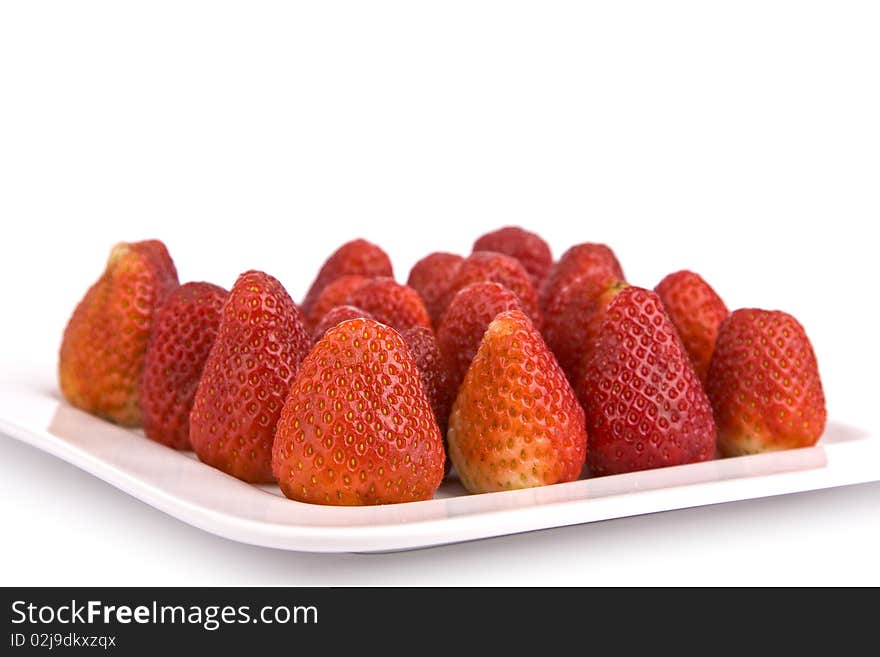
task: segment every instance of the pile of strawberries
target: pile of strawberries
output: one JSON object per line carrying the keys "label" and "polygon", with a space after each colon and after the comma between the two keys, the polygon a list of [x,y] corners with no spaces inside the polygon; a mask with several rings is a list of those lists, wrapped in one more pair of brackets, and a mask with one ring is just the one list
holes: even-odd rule
{"label": "pile of strawberries", "polygon": [[628,285],[614,252],[602,243],[574,245],[555,262],[544,239],[519,227],[506,227],[478,238],[469,256],[433,252],[414,265],[406,285],[396,282],[387,253],[363,239],[343,244],[324,264],[300,306],[295,303],[278,280],[260,270],[241,273],[230,291],[208,283],[180,283],[165,245],[155,240],[116,245],[101,278],[90,288],[67,324],[60,352],[59,376],[62,393],[75,407],[125,426],[142,426],[147,437],[176,449],[193,449],[202,461],[250,483],[276,482],[289,499],[322,504],[357,505],[429,500],[452,467],[466,489],[475,493],[513,489],[815,444],[825,428],[825,401],[814,352],[801,325],[787,313],[744,308],[730,313],[717,293],[697,274],[685,270],[668,275],[652,290]]}

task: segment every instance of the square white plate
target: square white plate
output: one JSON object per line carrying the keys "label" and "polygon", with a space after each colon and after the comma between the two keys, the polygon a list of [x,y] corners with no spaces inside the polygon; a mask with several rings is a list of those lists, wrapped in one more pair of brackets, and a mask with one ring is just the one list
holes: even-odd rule
{"label": "square white plate", "polygon": [[457,482],[444,483],[434,500],[386,506],[352,508],[311,505],[285,499],[276,487],[249,485],[199,462],[192,454],[180,453],[146,439],[140,431],[127,430],[78,411],[60,399],[53,381],[40,384],[0,383],[0,431],[69,462],[170,515],[199,528],[233,540],[276,548],[315,552],[371,552],[410,549],[655,512],[880,480],[880,440],[863,431],[832,421],[816,447],[713,461],[523,490],[469,496]]}

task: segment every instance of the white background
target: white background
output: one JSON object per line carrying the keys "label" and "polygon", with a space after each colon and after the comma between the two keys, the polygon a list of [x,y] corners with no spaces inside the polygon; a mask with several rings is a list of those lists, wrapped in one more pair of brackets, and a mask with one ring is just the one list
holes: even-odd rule
{"label": "white background", "polygon": [[[831,418],[877,432],[877,223],[880,207],[880,10],[874,2],[449,2],[191,3],[7,2],[0,4],[0,275],[3,303],[0,377],[52,371],[65,320],[117,241],[158,237],[167,242],[183,280],[206,279],[229,287],[240,270],[259,267],[277,276],[299,300],[325,257],[343,241],[363,235],[387,248],[403,281],[413,261],[433,250],[467,251],[479,233],[509,223],[540,231],[558,255],[576,241],[603,241],[615,248],[631,283],[652,288],[667,272],[692,267],[712,283],[732,308],[752,306],[787,309],[805,324],[819,357]],[[393,555],[307,555],[253,548],[217,538],[172,520],[74,468],[0,436],[0,584],[706,584],[880,583],[880,484],[647,516]]]}

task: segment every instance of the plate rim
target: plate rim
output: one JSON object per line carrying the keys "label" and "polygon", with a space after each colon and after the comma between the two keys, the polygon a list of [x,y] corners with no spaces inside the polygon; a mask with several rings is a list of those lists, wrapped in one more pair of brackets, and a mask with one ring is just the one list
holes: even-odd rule
{"label": "plate rim", "polygon": [[[518,491],[459,496],[377,507],[327,507],[297,502],[260,490],[275,503],[311,508],[307,515],[363,512],[367,519],[359,524],[298,522],[271,522],[209,507],[165,489],[108,460],[47,430],[27,426],[27,418],[16,418],[16,407],[25,416],[29,404],[43,414],[65,408],[108,431],[120,431],[144,442],[145,449],[159,448],[162,454],[173,454],[230,481],[226,483],[256,489],[200,462],[70,406],[49,386],[0,383],[0,432],[61,459],[178,520],[227,539],[270,548],[310,552],[385,552],[407,550],[658,512],[861,483],[880,480],[880,439],[863,429],[837,422],[828,425],[859,434],[848,440],[775,453],[739,457],[578,481]],[[673,480],[684,472],[694,481],[666,486],[639,486],[645,479]],[[749,465],[775,459],[783,465],[768,473],[758,468],[755,474],[748,474]],[[747,472],[742,476],[709,476],[711,470],[741,468]],[[571,497],[568,491],[590,492],[591,487],[612,490],[600,495]],[[386,515],[393,520],[402,509],[403,520],[370,523],[369,517]],[[434,517],[419,517],[420,505],[433,505]],[[786,459],[802,467],[792,469]]]}

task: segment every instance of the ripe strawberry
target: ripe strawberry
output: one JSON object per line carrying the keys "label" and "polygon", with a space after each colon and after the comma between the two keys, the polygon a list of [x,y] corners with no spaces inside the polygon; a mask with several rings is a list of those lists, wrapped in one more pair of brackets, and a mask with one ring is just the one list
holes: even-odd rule
{"label": "ripe strawberry", "polygon": [[473,251],[492,251],[505,254],[515,258],[520,261],[532,279],[535,290],[539,289],[553,263],[552,253],[548,244],[537,234],[527,231],[520,227],[508,226],[485,234],[476,240],[473,246]]}
{"label": "ripe strawberry", "polygon": [[324,263],[301,305],[301,310],[306,316],[310,315],[312,306],[316,301],[323,288],[336,279],[346,275],[360,275],[366,277],[386,276],[393,277],[393,267],[387,254],[378,246],[362,239],[357,239],[344,244],[335,251]]}
{"label": "ripe strawberry", "polygon": [[410,350],[415,363],[421,374],[422,383],[440,429],[441,436],[445,437],[449,414],[453,398],[447,380],[447,375],[435,335],[432,329],[420,326],[412,328],[401,335]]}
{"label": "ripe strawberry", "polygon": [[443,356],[450,396],[454,399],[456,393],[479,348],[486,330],[493,320],[501,313],[509,310],[522,309],[519,299],[515,294],[500,284],[491,282],[482,282],[469,285],[458,292],[450,303],[437,332],[437,339],[440,352]]}
{"label": "ripe strawberry", "polygon": [[418,326],[431,327],[431,321],[423,302],[417,292],[410,287],[398,283],[391,278],[382,277],[368,280],[350,295],[347,303],[364,310],[378,321],[388,325],[401,333]]}
{"label": "ripe strawberry", "polygon": [[729,315],[721,325],[707,379],[707,392],[713,407],[718,429],[718,446],[723,455],[731,456],[814,445],[823,433],[827,416],[823,389],[813,348],[801,324],[792,316],[783,312],[754,309],[740,309]]}
{"label": "ripe strawberry", "polygon": [[239,276],[223,308],[220,326],[197,389],[190,417],[190,439],[194,450],[202,461],[245,481],[256,483],[272,482],[271,453],[277,421],[301,360],[309,351],[311,340],[304,327],[301,314],[279,281],[261,271],[248,271]]}
{"label": "ripe strawberry", "polygon": [[473,253],[462,262],[454,278],[444,304],[444,312],[456,293],[472,283],[483,282],[494,282],[499,283],[514,293],[518,298],[523,309],[537,327],[541,326],[541,316],[538,306],[537,294],[529,275],[518,260],[500,253],[479,251]]}
{"label": "ripe strawberry", "polygon": [[456,398],[449,420],[448,439],[450,456],[465,488],[474,493],[538,486],[577,479],[583,467],[587,442],[583,411],[561,369],[536,328],[520,309],[501,313],[490,325]]}
{"label": "ripe strawberry", "polygon": [[446,296],[452,284],[454,276],[463,260],[461,256],[455,254],[442,252],[435,252],[419,260],[413,267],[410,272],[407,284],[418,292],[422,298],[431,318],[434,328],[438,327],[440,322],[446,301]]}
{"label": "ripe strawberry", "polygon": [[92,414],[125,426],[137,426],[141,424],[140,385],[145,353],[156,309],[178,284],[176,269],[163,243],[156,239],[132,243],[120,243],[113,247],[104,272],[78,304],[65,329],[59,355],[59,382],[62,394],[72,405]]}
{"label": "ripe strawberry", "polygon": [[574,246],[567,250],[550,270],[540,290],[540,305],[542,309],[546,307],[555,295],[563,288],[577,278],[582,276],[603,277],[610,275],[620,280],[626,280],[621,267],[613,251],[605,244],[583,243]]}
{"label": "ripe strawberry", "polygon": [[362,285],[369,280],[366,276],[355,275],[345,275],[336,279],[325,286],[312,305],[306,319],[306,324],[313,332],[317,324],[335,307],[345,305],[352,294]]}
{"label": "ripe strawberry", "polygon": [[343,322],[328,331],[303,362],[281,414],[272,459],[273,470],[283,492],[287,497],[304,502],[338,505],[382,504],[430,499],[443,479],[444,455],[441,437],[415,363],[404,341],[395,330],[370,319],[355,319]]}
{"label": "ripe strawberry", "polygon": [[715,428],[709,402],[684,348],[657,295],[651,291],[636,287],[629,287],[619,292],[608,308],[591,357],[585,365],[580,396],[586,412],[587,429],[591,440],[587,463],[593,475],[614,474],[701,461],[713,458],[715,447]]}
{"label": "ripe strawberry", "polygon": [[566,374],[570,382],[574,385],[580,380],[580,375],[583,364],[591,352],[596,340],[600,326],[606,315],[607,307],[618,293],[628,285],[611,274],[602,276],[580,276],[557,292],[545,310],[543,332],[544,337]]}
{"label": "ripe strawberry", "polygon": [[725,304],[715,291],[704,279],[694,272],[684,270],[670,274],[661,281],[655,289],[668,315],[672,321],[687,351],[701,382],[705,383],[718,331],[722,322],[729,312]]}
{"label": "ripe strawberry", "polygon": [[197,387],[220,324],[222,309],[228,294],[223,288],[207,283],[196,282],[185,284],[175,289],[156,312],[145,358],[141,391],[141,403],[144,433],[150,438],[175,449],[190,449],[189,430],[189,417]]}
{"label": "ripe strawberry", "polygon": [[345,320],[360,318],[368,318],[373,319],[371,315],[365,311],[352,305],[339,305],[327,312],[324,316],[317,324],[312,332],[313,340],[316,343],[329,329]]}

